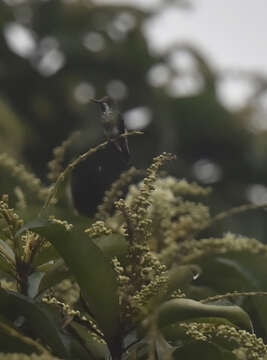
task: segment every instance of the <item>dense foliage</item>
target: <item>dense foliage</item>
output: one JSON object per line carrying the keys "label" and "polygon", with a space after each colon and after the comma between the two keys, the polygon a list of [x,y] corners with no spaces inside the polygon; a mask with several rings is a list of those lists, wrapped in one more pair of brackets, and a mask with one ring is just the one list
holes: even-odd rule
{"label": "dense foliage", "polygon": [[[56,180],[49,187],[45,187],[38,178],[6,155],[2,155],[0,164],[10,171],[20,185],[16,189],[17,202],[11,207],[8,195],[3,195],[0,204],[0,256],[1,284],[0,295],[1,311],[0,332],[2,359],[26,358],[33,359],[39,354],[40,358],[87,359],[106,359],[109,355],[113,359],[192,359],[201,352],[203,358],[234,359],[263,359],[267,351],[267,347],[261,337],[266,338],[267,333],[266,312],[266,268],[267,246],[254,239],[228,233],[219,238],[202,238],[201,232],[215,222],[239,212],[251,210],[251,205],[239,207],[212,217],[206,202],[199,202],[200,198],[209,196],[211,189],[166,175],[160,175],[161,168],[168,161],[176,161],[173,155],[165,153],[154,158],[142,181],[134,185],[129,185],[140,172],[133,167],[123,173],[106,193],[93,222],[66,209],[65,191],[72,171],[93,154],[107,146],[107,142],[89,150],[60,171],[64,152],[71,141],[66,141],[55,152],[55,158],[50,164],[49,178]],[[121,197],[124,189],[130,186],[125,199]]]}

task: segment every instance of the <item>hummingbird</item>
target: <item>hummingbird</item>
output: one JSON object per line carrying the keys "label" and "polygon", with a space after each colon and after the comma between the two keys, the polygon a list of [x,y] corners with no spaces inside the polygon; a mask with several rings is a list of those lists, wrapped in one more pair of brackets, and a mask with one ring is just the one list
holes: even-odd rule
{"label": "hummingbird", "polygon": [[118,106],[115,100],[109,96],[106,96],[100,99],[91,99],[92,102],[99,104],[101,112],[101,116],[104,133],[107,140],[112,143],[115,147],[125,158],[125,160],[129,161],[130,156],[128,142],[127,137],[119,137],[119,135],[127,133],[127,131],[125,127],[124,120],[118,108]]}
{"label": "hummingbird", "polygon": [[[98,100],[93,98],[89,101],[95,103],[100,107],[101,113],[101,121],[103,125],[103,131],[108,143],[106,147],[100,151],[93,154],[76,168],[72,173],[71,184],[71,195],[73,204],[76,210],[81,214],[91,217],[93,217],[99,204],[103,201],[105,191],[109,189],[113,182],[117,180],[122,172],[126,171],[130,166],[130,156],[127,137],[118,137],[122,134],[126,134],[126,130],[123,118],[119,111],[117,104],[111,97],[106,96]],[[82,152],[88,150],[87,146]]]}

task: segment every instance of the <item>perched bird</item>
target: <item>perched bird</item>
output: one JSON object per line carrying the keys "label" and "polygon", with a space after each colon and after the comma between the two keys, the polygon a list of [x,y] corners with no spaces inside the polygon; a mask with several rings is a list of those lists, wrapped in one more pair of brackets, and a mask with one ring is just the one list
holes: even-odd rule
{"label": "perched bird", "polygon": [[[119,138],[119,135],[126,132],[123,119],[114,100],[107,96],[100,99],[92,99],[91,102],[98,104],[101,111],[101,121],[103,125],[103,131],[105,136],[109,143],[104,149],[95,153],[77,167],[73,172],[71,182],[71,190],[73,205],[80,214],[86,215],[91,217],[96,213],[97,207],[102,201],[105,191],[109,189],[112,183],[117,180],[121,173],[130,167],[130,156],[127,137]],[[82,150],[82,152],[88,151],[88,147]],[[99,143],[103,140],[99,139]]]}
{"label": "perched bird", "polygon": [[118,151],[122,153],[127,161],[129,162],[130,156],[127,137],[119,138],[119,135],[126,133],[126,131],[123,118],[114,99],[108,96],[106,96],[98,100],[96,99],[91,99],[92,102],[99,104],[101,111],[102,115],[101,115],[104,132],[106,139],[112,142]]}

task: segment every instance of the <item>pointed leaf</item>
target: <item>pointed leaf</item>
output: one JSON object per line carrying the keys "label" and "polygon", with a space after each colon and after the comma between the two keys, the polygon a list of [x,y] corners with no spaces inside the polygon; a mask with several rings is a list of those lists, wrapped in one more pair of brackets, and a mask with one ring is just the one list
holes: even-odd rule
{"label": "pointed leaf", "polygon": [[25,318],[29,327],[34,331],[35,335],[39,337],[44,343],[49,345],[58,356],[70,358],[69,347],[69,340],[61,331],[59,325],[45,304],[36,303],[31,299],[17,293],[0,289],[0,302],[1,314],[6,318],[12,321]]}
{"label": "pointed leaf", "polygon": [[119,322],[119,301],[117,291],[117,283],[115,273],[110,264],[100,250],[88,237],[83,231],[76,229],[67,232],[63,226],[56,224],[49,224],[46,226],[38,229],[37,232],[48,239],[52,243],[63,258],[65,262],[76,279],[82,291],[84,297],[88,304],[91,311],[110,344],[114,344],[118,341],[117,338],[120,329]]}
{"label": "pointed leaf", "polygon": [[95,340],[85,327],[81,325],[75,321],[72,321],[70,324],[71,327],[80,338],[92,356],[92,358],[98,360],[103,359],[103,360],[107,358],[109,354],[109,351],[107,345],[99,342]]}
{"label": "pointed leaf", "polygon": [[15,255],[13,251],[8,245],[6,242],[0,239],[0,271],[1,271],[10,275],[15,278],[16,273],[15,268]]}
{"label": "pointed leaf", "polygon": [[39,288],[41,281],[45,274],[44,272],[34,271],[36,272],[34,272],[28,276],[28,291],[27,293],[30,298],[34,298],[38,293],[39,292]]}
{"label": "pointed leaf", "polygon": [[121,256],[125,255],[127,252],[129,244],[123,236],[119,234],[109,234],[111,235],[103,236],[99,237],[95,239],[93,239],[93,241],[101,250],[107,257],[111,259],[115,256],[119,258]]}
{"label": "pointed leaf", "polygon": [[225,349],[215,344],[208,342],[195,341],[183,346],[178,348],[172,355],[173,360],[192,360],[199,359],[200,357],[206,360],[237,360],[236,356],[232,352]]}
{"label": "pointed leaf", "polygon": [[178,289],[183,289],[188,286],[191,282],[197,278],[201,272],[201,270],[199,266],[195,265],[191,264],[193,265],[184,265],[175,267],[168,272],[167,293],[168,295]]}
{"label": "pointed leaf", "polygon": [[[203,271],[197,282],[198,284],[208,286],[213,289],[218,293],[224,293],[236,291],[243,291],[247,292],[252,291],[267,291],[267,284],[266,280],[267,276],[267,268],[266,264],[267,260],[265,253],[255,253],[240,250],[235,252],[231,251],[221,254],[204,255],[197,260]],[[265,320],[267,317],[267,303],[265,297],[254,296],[249,298],[246,305],[249,306],[249,312],[256,315],[257,323],[254,325],[264,330],[267,336],[267,324]]]}
{"label": "pointed leaf", "polygon": [[52,287],[69,277],[71,277],[69,270],[67,270],[65,265],[62,259],[58,259],[54,264],[47,264],[39,267],[39,269],[45,271],[43,276],[39,285],[38,292],[39,294]]}
{"label": "pointed leaf", "polygon": [[13,327],[11,323],[7,321],[4,321],[1,317],[0,322],[0,345],[1,343],[0,351],[6,353],[23,353],[30,354],[34,352],[40,352],[41,345],[33,340],[25,336],[19,331]]}
{"label": "pointed leaf", "polygon": [[219,317],[224,318],[228,320],[242,329],[250,331],[252,330],[252,325],[249,317],[244,310],[237,306],[227,306],[215,305],[203,304],[197,301],[189,299],[173,299],[161,305],[159,309],[158,323],[161,328],[178,322],[184,321],[195,318],[204,317]]}

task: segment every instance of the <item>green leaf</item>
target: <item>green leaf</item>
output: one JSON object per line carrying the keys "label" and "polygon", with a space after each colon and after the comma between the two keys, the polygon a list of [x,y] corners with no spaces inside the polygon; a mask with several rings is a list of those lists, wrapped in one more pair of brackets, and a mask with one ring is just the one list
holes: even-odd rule
{"label": "green leaf", "polygon": [[15,266],[15,255],[13,251],[8,245],[6,242],[0,239],[0,271],[1,271],[12,276],[14,279],[16,275]]}
{"label": "green leaf", "polygon": [[[180,326],[179,322],[175,323],[171,323],[173,324],[166,326],[163,328],[161,328],[161,333],[163,334],[167,341],[171,342],[172,344],[176,345],[180,344],[181,340],[188,342],[188,335],[186,335],[186,332],[184,328]],[[232,323],[228,320],[224,318],[212,317],[204,317],[200,318],[192,318],[182,322],[186,323],[190,322],[199,323],[208,323],[219,326],[220,325],[225,325],[236,328],[237,326]]]}
{"label": "green leaf", "polygon": [[201,270],[199,266],[195,265],[191,264],[193,265],[186,265],[178,266],[173,268],[168,272],[167,293],[168,295],[172,293],[176,290],[179,289],[183,289],[187,287],[190,283],[198,277],[201,272]]}
{"label": "green leaf", "polygon": [[75,321],[70,322],[70,326],[80,338],[84,345],[85,345],[89,352],[92,356],[92,358],[98,360],[105,359],[109,356],[109,351],[107,345],[96,341],[91,335],[86,328]]}
{"label": "green leaf", "polygon": [[65,358],[70,358],[69,347],[69,338],[61,332],[59,325],[52,314],[49,310],[49,307],[44,304],[36,303],[31,299],[17,293],[4,290],[5,289],[0,289],[0,302],[1,314],[10,321],[14,321],[25,318],[28,325],[35,335],[41,339],[45,344],[49,345],[58,356]]}
{"label": "green leaf", "polygon": [[126,254],[128,249],[129,244],[123,236],[119,234],[110,234],[110,235],[98,237],[98,238],[93,239],[93,241],[97,247],[99,247],[104,254],[110,259],[114,257],[118,257],[118,258]]}
{"label": "green leaf", "polygon": [[38,291],[39,294],[61,282],[63,280],[71,276],[69,270],[67,270],[65,265],[62,259],[60,259],[55,262],[55,264],[47,264],[37,267],[41,270],[45,271],[43,278],[41,280],[40,285]]}
{"label": "green leaf", "polygon": [[35,271],[28,276],[28,291],[27,295],[31,298],[33,298],[37,295],[39,291],[39,287],[42,280],[45,274],[44,272],[36,271]]}
{"label": "green leaf", "polygon": [[53,245],[49,243],[50,246],[46,247],[41,247],[37,253],[34,257],[33,264],[33,266],[39,266],[53,260],[56,260],[60,258],[60,255],[56,250]]}
{"label": "green leaf", "polygon": [[35,343],[32,339],[25,337],[21,332],[14,328],[10,322],[4,321],[1,317],[0,322],[0,345],[1,343],[0,351],[7,353],[23,353],[30,354],[37,351],[38,353],[40,350],[40,345]]}
{"label": "green leaf", "polygon": [[193,341],[186,345],[176,349],[172,355],[173,360],[194,360],[198,359],[213,360],[237,360],[236,356],[229,351],[221,347],[216,344],[209,342]]}
{"label": "green leaf", "polygon": [[119,317],[119,301],[117,292],[118,288],[115,273],[110,264],[100,250],[88,237],[84,232],[78,229],[74,229],[68,232],[65,229],[62,225],[54,224],[48,224],[46,227],[39,228],[37,232],[48,239],[55,247],[62,257],[81,288],[83,296],[102,331],[103,331],[110,346],[117,346],[120,329]]}
{"label": "green leaf", "polygon": [[15,262],[15,255],[11,247],[4,241],[0,239],[0,250],[4,252],[2,253],[5,253],[8,257],[9,258],[13,261]]}
{"label": "green leaf", "polygon": [[30,230],[38,229],[45,226],[47,224],[47,220],[42,218],[36,218],[27,223],[17,231],[16,236],[17,237],[18,237],[24,233],[25,231]]}
{"label": "green leaf", "polygon": [[159,327],[163,328],[163,327],[179,322],[201,317],[217,317],[224,318],[228,320],[242,329],[250,331],[252,330],[252,327],[250,319],[246,312],[238,306],[226,306],[205,304],[189,299],[174,299],[169,301],[162,304],[159,309],[158,320]]}
{"label": "green leaf", "polygon": [[[220,294],[235,291],[267,291],[267,269],[266,265],[267,259],[266,255],[262,254],[254,254],[251,252],[246,251],[230,252],[214,255],[205,255],[196,260],[203,271],[198,280],[198,284],[208,286]],[[255,318],[257,319],[256,327],[263,328],[267,335],[267,324],[265,320],[267,317],[267,302],[265,297],[254,296],[249,298],[246,304],[248,307],[250,313],[256,314]]]}

